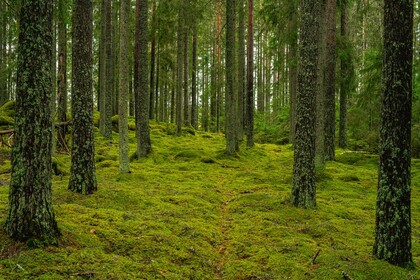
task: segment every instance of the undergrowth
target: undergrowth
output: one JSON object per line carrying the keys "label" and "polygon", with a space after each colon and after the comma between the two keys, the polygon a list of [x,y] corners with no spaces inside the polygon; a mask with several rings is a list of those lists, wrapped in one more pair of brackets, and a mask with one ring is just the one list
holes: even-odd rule
{"label": "undergrowth", "polygon": [[[131,174],[118,174],[118,136],[114,133],[112,144],[96,135],[98,192],[87,197],[67,191],[71,158],[64,154],[56,154],[53,159],[58,170],[53,178],[53,201],[58,223],[63,235],[58,246],[30,249],[24,244],[13,242],[0,230],[0,279],[317,279],[343,279],[343,271],[354,279],[420,279],[419,271],[399,268],[373,258],[372,251],[374,231],[378,157],[374,155],[337,149],[337,161],[327,163],[325,170],[317,176],[317,210],[295,209],[290,202],[293,155],[291,145],[258,144],[250,150],[243,146],[235,157],[224,155],[224,135],[186,131],[179,137],[174,136],[172,125],[152,123],[153,151],[149,158],[131,161]],[[413,257],[416,264],[420,265],[420,192],[420,160],[413,160],[412,173],[412,205]],[[0,185],[0,222],[4,223],[7,212],[8,187]],[[130,131],[130,154],[134,153],[136,143],[134,132]],[[10,169],[10,160],[2,156],[0,171]],[[7,173],[0,176],[0,182],[8,182],[11,176]],[[312,261],[319,249],[319,256]],[[2,155],[8,152],[3,148]]]}

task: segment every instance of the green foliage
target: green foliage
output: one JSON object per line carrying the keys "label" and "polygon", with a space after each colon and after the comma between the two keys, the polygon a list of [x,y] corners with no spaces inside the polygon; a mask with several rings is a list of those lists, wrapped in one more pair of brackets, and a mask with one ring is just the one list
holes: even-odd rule
{"label": "green foliage", "polygon": [[[131,163],[131,174],[119,174],[117,135],[110,141],[96,135],[98,192],[87,197],[67,191],[68,173],[53,177],[53,195],[56,217],[63,235],[57,246],[30,249],[24,244],[12,242],[0,229],[0,278],[10,279],[224,279],[342,279],[342,270],[355,279],[415,279],[419,277],[419,270],[404,270],[372,257],[378,156],[365,153],[338,149],[335,162],[328,162],[322,174],[318,173],[317,210],[297,209],[291,205],[290,198],[293,155],[290,145],[258,144],[252,149],[242,147],[236,157],[223,154],[225,144],[224,135],[199,132],[194,135],[185,132],[179,137],[166,134],[170,125],[152,123],[151,128],[154,151],[150,156]],[[413,159],[413,198],[413,240],[420,239],[420,193],[416,191],[420,183],[420,160]],[[8,189],[0,186],[0,221],[6,218]],[[70,171],[70,156],[58,153],[54,160],[63,171]],[[415,263],[420,265],[420,247],[413,246],[413,255]],[[134,132],[129,131],[130,154],[135,151]],[[318,249],[322,249],[314,264],[309,263]],[[8,181],[11,174],[2,174],[0,180]],[[1,164],[10,169],[10,162],[6,160]]]}

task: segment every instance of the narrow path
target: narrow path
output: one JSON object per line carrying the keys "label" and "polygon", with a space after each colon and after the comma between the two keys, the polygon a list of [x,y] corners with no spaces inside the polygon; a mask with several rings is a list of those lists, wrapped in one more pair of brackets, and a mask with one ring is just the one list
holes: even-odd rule
{"label": "narrow path", "polygon": [[[228,188],[229,185],[224,179],[217,191],[220,192],[223,198],[223,202],[221,203],[219,208],[220,212],[219,223],[219,232],[221,237],[221,241],[215,248],[217,254],[218,254],[217,266],[215,272],[217,279],[225,279],[224,272],[224,265],[228,262],[229,258],[227,250],[231,239],[229,235],[230,230],[232,225],[232,220],[229,207],[230,202],[235,198],[236,194],[232,190]],[[231,174],[226,174],[226,177],[230,179]]]}

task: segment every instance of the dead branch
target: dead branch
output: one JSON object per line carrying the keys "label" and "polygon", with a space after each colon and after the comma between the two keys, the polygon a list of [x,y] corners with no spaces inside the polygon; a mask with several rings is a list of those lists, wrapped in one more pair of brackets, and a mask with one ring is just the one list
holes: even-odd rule
{"label": "dead branch", "polygon": [[313,257],[311,261],[311,265],[314,265],[317,257],[318,257],[321,251],[321,249],[318,249],[314,256]]}
{"label": "dead branch", "polygon": [[347,273],[343,271],[342,274],[344,280],[353,280],[353,278]]}

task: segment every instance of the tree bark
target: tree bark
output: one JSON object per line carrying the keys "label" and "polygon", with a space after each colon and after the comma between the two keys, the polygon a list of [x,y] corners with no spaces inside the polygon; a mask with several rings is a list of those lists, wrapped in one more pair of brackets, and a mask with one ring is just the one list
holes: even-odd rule
{"label": "tree bark", "polygon": [[292,200],[295,207],[312,208],[316,207],[315,165],[315,100],[317,84],[317,71],[319,42],[320,10],[322,0],[301,0],[301,14],[299,40],[300,44],[299,53],[298,78],[297,99],[297,115],[294,159],[292,193]]}
{"label": "tree bark", "polygon": [[52,27],[53,17],[53,2],[46,0],[21,0],[19,37],[18,39],[16,115],[14,142],[12,153],[12,172],[9,193],[9,206],[5,229],[8,235],[15,239],[23,241],[30,239],[37,239],[45,243],[56,243],[56,237],[60,234],[52,207],[51,188],[51,179],[52,121],[51,107],[44,104],[50,104],[52,96],[51,79]]}
{"label": "tree bark", "polygon": [[184,25],[183,50],[183,92],[184,96],[183,101],[183,122],[185,126],[189,126],[190,124],[189,107],[189,101],[188,80],[188,28],[186,24]]}
{"label": "tree bark", "polygon": [[183,98],[182,94],[183,94],[182,90],[183,74],[183,47],[184,29],[183,16],[184,18],[183,9],[184,9],[183,5],[183,1],[181,1],[178,13],[177,39],[177,67],[176,65],[177,73],[176,82],[177,86],[176,91],[176,115],[177,135],[180,136],[182,131],[182,110]]}
{"label": "tree bark", "polygon": [[237,117],[237,127],[238,141],[242,141],[244,134],[244,115],[245,109],[244,111],[245,99],[245,21],[244,0],[238,0],[238,12],[239,16],[238,29],[238,94],[238,101],[237,110],[238,108]]}
{"label": "tree bark", "polygon": [[335,105],[336,67],[336,6],[337,0],[327,0],[326,11],[326,56],[325,87],[325,138],[324,142],[325,148],[325,160],[335,160]]}
{"label": "tree bark", "polygon": [[136,126],[137,148],[137,155],[139,158],[147,156],[151,151],[149,120],[149,116],[150,102],[149,103],[150,94],[148,80],[148,66],[147,51],[148,43],[147,36],[148,0],[137,0],[136,5],[136,30],[135,53],[136,65],[137,69],[135,101],[136,103]]}
{"label": "tree bark", "polygon": [[411,215],[411,177],[410,173],[411,165],[411,124],[412,90],[413,40],[413,0],[384,0],[384,29],[383,85],[379,154],[380,159],[378,181],[378,190],[376,208],[376,230],[374,248],[374,254],[377,258],[385,260],[392,264],[403,266],[412,266]]}
{"label": "tree bark", "polygon": [[246,115],[247,137],[247,147],[254,147],[254,88],[253,83],[254,61],[254,47],[253,43],[254,37],[254,18],[253,14],[254,10],[254,4],[253,0],[248,0],[248,23],[247,46],[247,81],[246,88]]}
{"label": "tree bark", "polygon": [[150,87],[149,85],[150,91],[150,95],[149,100],[150,98],[149,111],[149,118],[151,119],[155,119],[154,116],[154,109],[155,93],[154,89],[155,83],[155,77],[156,45],[156,27],[157,29],[156,23],[157,25],[156,18],[156,0],[153,0],[152,5],[152,12],[151,35],[152,39],[151,43],[150,62]]}
{"label": "tree bark", "polygon": [[192,88],[191,93],[192,97],[191,112],[191,124],[194,129],[198,129],[198,125],[197,104],[197,27],[198,29],[197,24],[198,26],[197,20],[194,20],[193,26],[192,43]]}
{"label": "tree bark", "polygon": [[82,194],[91,194],[97,190],[97,186],[94,155],[93,101],[92,78],[92,72],[93,56],[92,51],[93,29],[93,13],[91,0],[74,0],[73,20],[72,25],[73,29],[72,41],[73,45],[72,50],[72,105],[73,127],[72,140],[73,138],[72,151],[72,162],[69,189]]}
{"label": "tree bark", "polygon": [[236,97],[237,93],[235,90],[236,64],[235,57],[235,31],[236,5],[235,0],[226,0],[226,91],[225,95],[226,117],[226,153],[231,155],[232,154],[239,150],[237,134],[237,123],[236,116],[237,112],[236,108],[237,104]]}
{"label": "tree bark", "polygon": [[128,38],[130,23],[130,0],[121,0],[120,15],[120,35],[119,72],[119,113],[119,161],[120,173],[129,173],[130,171],[129,151],[128,140],[128,107],[129,85],[129,69],[128,50],[129,38]]}
{"label": "tree bark", "polygon": [[[59,0],[58,5],[59,14],[58,15],[58,69],[59,73],[58,88],[58,106],[57,110],[58,122],[67,122],[67,13],[65,0]],[[58,144],[58,149],[66,149],[67,147],[66,135],[67,131],[67,126],[62,126],[57,130]]]}

